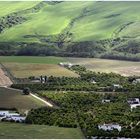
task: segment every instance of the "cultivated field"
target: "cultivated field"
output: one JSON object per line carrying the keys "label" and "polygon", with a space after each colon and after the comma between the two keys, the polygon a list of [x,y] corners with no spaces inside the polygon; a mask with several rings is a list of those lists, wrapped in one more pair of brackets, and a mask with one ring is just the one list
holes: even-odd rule
{"label": "cultivated field", "polygon": [[20,56],[1,56],[0,58],[0,62],[2,62],[6,67],[10,69],[12,73],[16,75],[18,77],[27,77],[32,75],[36,75],[37,76],[42,74],[58,76],[77,76],[76,74],[62,67],[59,67],[57,64],[60,62],[70,62],[74,64],[78,64],[83,65],[87,68],[94,71],[99,72],[108,72],[106,73],[113,72],[118,73],[125,76],[136,75],[140,75],[140,62],[121,61],[117,60],[98,59],[92,58],[74,58],[66,57],[68,58],[60,57],[34,57],[28,56],[30,57]]}
{"label": "cultivated field", "polygon": [[133,62],[127,61],[111,60],[103,59],[87,58],[67,58],[67,61],[70,61],[72,63],[82,65],[86,67],[87,69],[97,72],[105,72],[109,73],[111,72],[118,73],[124,76],[136,75],[140,76],[140,62]]}
{"label": "cultivated field", "polygon": [[28,77],[33,76],[39,76],[43,75],[52,76],[50,75],[55,76],[60,76],[75,77],[79,76],[77,74],[67,69],[56,64],[42,64],[24,63],[20,64],[22,63],[3,63],[14,76],[20,78]]}
{"label": "cultivated field", "polygon": [[19,91],[14,90],[5,88],[4,87],[0,87],[0,108],[16,108],[20,111],[22,112],[22,111],[24,112],[25,110],[29,110],[33,108],[39,108],[37,107],[45,106],[45,103],[42,102],[29,95],[21,95],[23,94]]}
{"label": "cultivated field", "polygon": [[74,128],[63,128],[51,126],[41,125],[30,125],[24,124],[10,123],[6,123],[0,122],[0,139],[32,139],[71,139],[80,139],[84,138],[82,132],[81,133],[80,129]]}
{"label": "cultivated field", "polygon": [[50,75],[57,76],[64,76],[73,77],[77,77],[78,75],[73,72],[68,70],[68,69],[61,67],[58,65],[60,62],[64,62],[65,60],[65,58],[59,57],[37,57],[27,56],[29,57],[23,56],[0,56],[0,62],[4,64],[11,73],[16,77],[20,77],[20,78],[32,76],[38,76],[43,75],[52,76]]}
{"label": "cultivated field", "polygon": [[1,63],[5,62],[9,62],[22,63],[30,63],[45,64],[57,64],[61,62],[65,61],[65,58],[61,57],[48,57],[50,56],[46,57],[32,56],[0,56],[0,61]]}

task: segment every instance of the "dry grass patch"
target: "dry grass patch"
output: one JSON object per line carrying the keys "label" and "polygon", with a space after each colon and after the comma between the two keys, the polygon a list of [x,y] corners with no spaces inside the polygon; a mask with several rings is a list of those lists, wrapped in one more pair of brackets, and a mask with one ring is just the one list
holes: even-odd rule
{"label": "dry grass patch", "polygon": [[73,77],[77,77],[79,76],[75,73],[65,68],[58,66],[60,65],[54,64],[41,64],[25,63],[3,63],[10,71],[15,77],[22,78],[32,76],[38,76],[43,75],[52,76],[50,75],[55,76],[62,76]]}
{"label": "dry grass patch", "polygon": [[92,58],[68,58],[66,59],[72,63],[82,65],[86,67],[87,69],[97,72],[104,72],[108,73],[112,72],[121,74],[121,75],[125,76],[140,75],[140,62],[123,61],[115,60],[100,59]]}

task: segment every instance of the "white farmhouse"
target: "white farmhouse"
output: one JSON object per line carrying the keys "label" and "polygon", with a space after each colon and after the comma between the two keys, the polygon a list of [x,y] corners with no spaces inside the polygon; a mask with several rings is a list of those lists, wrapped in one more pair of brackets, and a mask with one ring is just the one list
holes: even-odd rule
{"label": "white farmhouse", "polygon": [[9,111],[0,111],[0,116],[5,116],[9,114]]}
{"label": "white farmhouse", "polygon": [[4,116],[8,117],[17,116],[17,117],[21,115],[17,113],[12,113],[8,112],[10,113]]}
{"label": "white farmhouse", "polygon": [[106,99],[102,99],[102,103],[110,103],[111,101],[112,100]]}
{"label": "white farmhouse", "polygon": [[131,109],[132,112],[133,108],[135,108],[140,107],[140,103],[138,104],[132,104],[130,105]]}
{"label": "white farmhouse", "polygon": [[113,87],[116,88],[122,88],[122,86],[118,84],[113,84]]}
{"label": "white farmhouse", "polygon": [[12,117],[5,119],[10,121],[11,120],[12,120],[16,122],[18,121],[19,122],[24,122],[26,118],[27,117],[17,116],[11,116]]}
{"label": "white farmhouse", "polygon": [[66,67],[70,68],[74,65],[68,62],[60,62],[59,65],[65,67]]}
{"label": "white farmhouse", "polygon": [[119,124],[104,124],[102,125],[98,125],[98,129],[101,129],[105,131],[111,131],[116,129],[117,130],[120,132],[122,128]]}
{"label": "white farmhouse", "polygon": [[127,100],[127,101],[130,106],[132,112],[133,108],[136,108],[140,106],[140,99],[138,98],[131,98]]}
{"label": "white farmhouse", "polygon": [[126,101],[130,104],[139,104],[140,103],[140,99],[138,98],[131,98]]}
{"label": "white farmhouse", "polygon": [[17,113],[8,111],[0,111],[0,120],[5,119],[3,120],[12,121],[18,122],[16,121],[20,122],[24,122],[26,118],[27,117],[24,117]]}

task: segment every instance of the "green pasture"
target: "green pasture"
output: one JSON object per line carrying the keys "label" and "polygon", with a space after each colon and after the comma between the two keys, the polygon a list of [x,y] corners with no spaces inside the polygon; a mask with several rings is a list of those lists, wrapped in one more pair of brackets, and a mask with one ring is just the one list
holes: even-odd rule
{"label": "green pasture", "polygon": [[[119,32],[118,36],[129,36],[134,37],[139,36],[139,25],[140,19],[139,12],[140,2],[102,2],[91,2],[86,1],[82,2],[72,2],[63,2],[55,5],[51,5],[47,4],[37,13],[29,13],[22,15],[27,18],[27,21],[21,24],[15,26],[6,30],[0,34],[0,41],[10,41],[39,42],[37,35],[41,35],[45,36],[50,35],[56,35],[62,33],[64,29],[66,29],[72,21],[74,19],[77,17],[79,18],[75,20],[70,32],[73,33],[73,41],[77,41],[98,40],[110,38],[112,37],[114,32],[119,29],[125,24],[130,23],[128,22],[133,22],[133,24],[124,28],[123,30]],[[27,9],[33,6],[39,2],[0,2],[0,16],[2,16],[21,9]],[[36,37],[25,38],[26,35],[32,35]]]}
{"label": "green pasture", "polygon": [[0,139],[81,139],[85,137],[83,135],[79,128],[62,128],[53,126],[39,125],[30,125],[24,124],[12,123],[8,123],[0,122]]}

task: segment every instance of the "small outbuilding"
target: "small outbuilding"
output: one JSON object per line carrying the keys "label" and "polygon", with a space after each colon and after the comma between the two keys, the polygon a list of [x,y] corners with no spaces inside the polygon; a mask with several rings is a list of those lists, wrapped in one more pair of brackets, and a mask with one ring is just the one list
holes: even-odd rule
{"label": "small outbuilding", "polygon": [[109,99],[102,99],[102,103],[110,103],[112,101]]}

